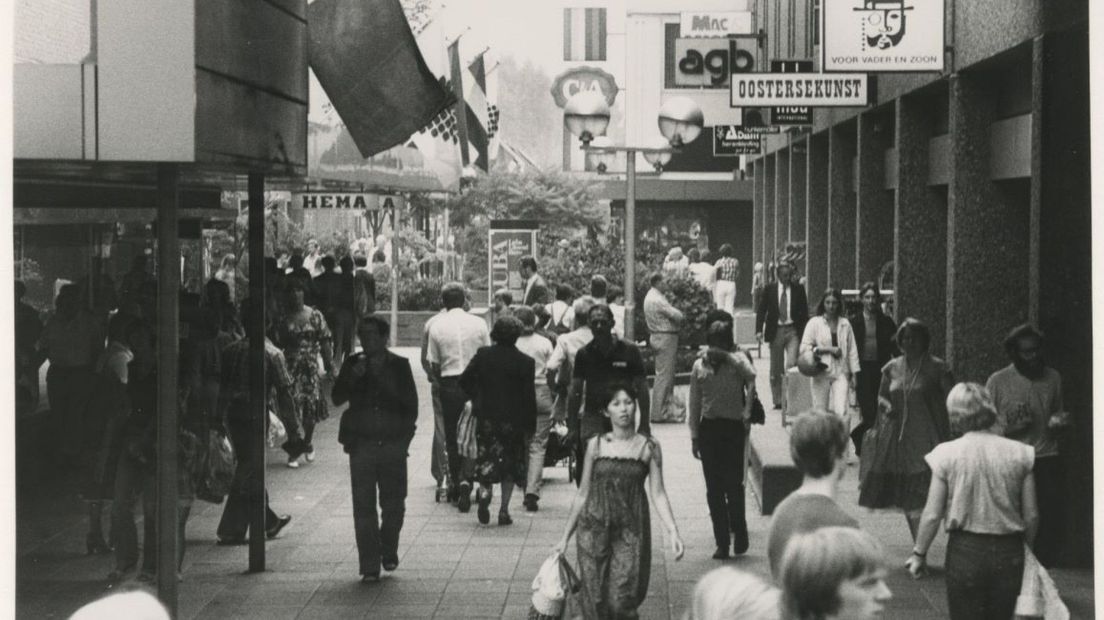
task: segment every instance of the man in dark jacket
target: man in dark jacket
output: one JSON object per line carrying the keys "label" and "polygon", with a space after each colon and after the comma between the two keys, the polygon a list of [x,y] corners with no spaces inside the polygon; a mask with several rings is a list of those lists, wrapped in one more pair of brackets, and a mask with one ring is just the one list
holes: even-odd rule
{"label": "man in dark jacket", "polygon": [[765,287],[757,309],[757,340],[770,342],[770,379],[774,409],[782,409],[782,383],[786,370],[796,365],[799,345],[808,317],[808,301],[803,285],[792,281],[793,267],[788,261],[780,261],[776,269],[777,280]]}
{"label": "man in dark jacket", "polygon": [[[358,332],[363,351],[347,358],[334,385],[332,396],[335,405],[349,404],[341,419],[338,439],[349,455],[353,498],[354,522],[362,582],[376,581],[379,577],[381,562],[384,570],[393,571],[398,567],[397,549],[405,512],[405,500],[407,493],[407,450],[415,432],[418,407],[417,393],[408,360],[387,350],[387,342],[390,326],[383,318],[373,315],[360,320]],[[377,495],[381,514],[377,516]]]}

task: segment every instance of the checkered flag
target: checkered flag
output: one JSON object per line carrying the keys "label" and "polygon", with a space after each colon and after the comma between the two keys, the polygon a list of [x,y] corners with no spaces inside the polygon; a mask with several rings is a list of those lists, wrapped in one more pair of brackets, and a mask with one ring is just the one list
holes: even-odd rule
{"label": "checkered flag", "polygon": [[499,128],[499,117],[500,113],[498,107],[494,104],[488,102],[488,125],[487,129],[488,139],[492,138],[496,135]]}
{"label": "checkered flag", "polygon": [[[429,123],[420,132],[427,133],[446,142],[451,142],[458,145],[459,139],[457,121],[454,106],[449,106],[443,110]],[[451,82],[442,78],[441,82],[451,93]]]}

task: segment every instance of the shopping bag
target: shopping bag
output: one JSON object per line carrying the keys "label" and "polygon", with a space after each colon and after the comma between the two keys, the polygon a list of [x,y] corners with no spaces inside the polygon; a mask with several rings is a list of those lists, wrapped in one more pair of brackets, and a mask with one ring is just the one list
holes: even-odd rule
{"label": "shopping bag", "polygon": [[473,459],[477,457],[476,425],[477,421],[472,412],[471,402],[468,402],[460,416],[457,425],[457,441],[459,454],[463,457]]}
{"label": "shopping bag", "polygon": [[561,617],[565,620],[583,620],[585,615],[584,608],[581,599],[583,595],[581,580],[573,568],[564,556],[560,555],[559,562],[560,580],[564,587],[565,597],[564,607]]}
{"label": "shopping bag", "polygon": [[561,578],[561,568],[560,563],[563,555],[559,553],[553,553],[542,565],[532,583],[533,593],[531,599],[531,605],[528,617],[529,620],[558,620],[562,617],[566,595],[565,586]]}
{"label": "shopping bag", "polygon": [[208,435],[199,478],[196,485],[196,497],[202,500],[217,504],[221,503],[226,496],[230,492],[236,467],[236,457],[232,446],[228,438],[220,432],[212,430]]}
{"label": "shopping bag", "polygon": [[1024,567],[1021,591],[1017,599],[1014,614],[1016,618],[1042,618],[1046,620],[1068,620],[1070,616],[1068,609],[1061,600],[1056,585],[1045,569],[1039,562],[1029,547],[1024,545]]}
{"label": "shopping bag", "polygon": [[268,413],[267,444],[271,449],[281,444],[286,440],[287,436],[286,428],[279,418],[269,409]]}

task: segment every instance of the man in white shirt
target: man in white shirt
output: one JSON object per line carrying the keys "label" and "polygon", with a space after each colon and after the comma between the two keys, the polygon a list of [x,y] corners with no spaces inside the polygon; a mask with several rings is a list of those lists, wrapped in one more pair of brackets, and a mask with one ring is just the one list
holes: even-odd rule
{"label": "man in white shirt", "polygon": [[698,283],[707,291],[713,295],[716,281],[716,267],[709,263],[710,254],[707,249],[699,250],[696,247],[688,252],[688,256],[690,261],[689,270],[692,275]]}
{"label": "man in white shirt", "polygon": [[666,288],[663,272],[655,272],[649,279],[651,287],[644,300],[644,313],[649,332],[649,344],[655,353],[655,379],[651,401],[651,422],[683,421],[686,412],[678,410],[673,397],[676,369],[679,331],[684,318],[682,313],[669,302],[665,294]]}
{"label": "man in white shirt", "polygon": [[427,357],[432,375],[439,386],[442,414],[445,420],[445,426],[450,488],[450,501],[455,497],[460,512],[469,512],[471,503],[471,491],[470,468],[465,468],[457,447],[457,425],[467,398],[460,386],[460,376],[479,348],[491,344],[488,328],[484,320],[469,313],[464,308],[466,293],[462,283],[450,282],[442,287],[441,297],[446,312],[434,319],[428,330]]}
{"label": "man in white shirt", "polygon": [[303,261],[303,267],[310,272],[311,279],[323,274],[323,269],[320,263],[321,256],[319,244],[316,240],[312,239],[308,242],[307,248],[308,252]]}

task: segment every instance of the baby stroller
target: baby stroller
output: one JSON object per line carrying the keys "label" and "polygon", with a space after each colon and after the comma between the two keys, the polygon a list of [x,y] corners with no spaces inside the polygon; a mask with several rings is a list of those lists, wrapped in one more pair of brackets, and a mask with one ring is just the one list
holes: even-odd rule
{"label": "baby stroller", "polygon": [[567,425],[562,422],[555,422],[550,429],[545,455],[544,466],[549,467],[563,465],[568,468],[569,481],[575,482],[579,475],[574,447],[567,439],[568,432]]}

